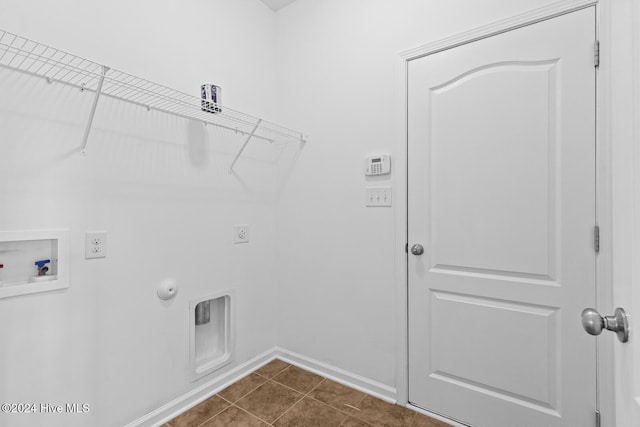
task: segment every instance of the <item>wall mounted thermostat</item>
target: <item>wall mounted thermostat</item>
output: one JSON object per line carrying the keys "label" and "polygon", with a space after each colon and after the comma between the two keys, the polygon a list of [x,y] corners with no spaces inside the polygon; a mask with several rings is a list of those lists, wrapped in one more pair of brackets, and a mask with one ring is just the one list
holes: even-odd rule
{"label": "wall mounted thermostat", "polygon": [[370,176],[389,174],[390,172],[390,155],[386,154],[380,154],[382,155],[371,156],[366,158],[366,164],[365,175]]}

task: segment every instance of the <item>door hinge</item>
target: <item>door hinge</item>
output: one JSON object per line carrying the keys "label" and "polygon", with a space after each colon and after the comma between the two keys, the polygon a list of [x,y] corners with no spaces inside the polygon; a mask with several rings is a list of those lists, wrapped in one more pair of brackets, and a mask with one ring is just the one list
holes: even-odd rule
{"label": "door hinge", "polygon": [[601,427],[601,418],[600,411],[596,410],[595,413],[595,419],[596,427]]}
{"label": "door hinge", "polygon": [[405,253],[408,253],[408,243],[406,243],[405,246]]}
{"label": "door hinge", "polygon": [[594,44],[594,67],[599,67],[600,63],[600,42],[596,40]]}
{"label": "door hinge", "polygon": [[593,229],[593,239],[594,251],[599,254],[600,248],[600,231],[599,226],[595,225]]}

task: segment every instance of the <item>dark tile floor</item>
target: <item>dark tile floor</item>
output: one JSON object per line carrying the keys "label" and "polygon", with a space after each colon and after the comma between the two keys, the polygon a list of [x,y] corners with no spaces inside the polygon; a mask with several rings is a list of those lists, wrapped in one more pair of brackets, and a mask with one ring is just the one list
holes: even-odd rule
{"label": "dark tile floor", "polygon": [[368,427],[372,426],[399,427],[448,427],[446,424],[397,405],[390,404],[386,402],[276,359],[167,423],[162,427],[201,427],[252,426],[331,427]]}

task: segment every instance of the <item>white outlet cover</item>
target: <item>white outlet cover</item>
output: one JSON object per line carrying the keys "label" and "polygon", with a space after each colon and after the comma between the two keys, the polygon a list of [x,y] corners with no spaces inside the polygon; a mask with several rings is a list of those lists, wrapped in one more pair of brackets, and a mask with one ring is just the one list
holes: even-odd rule
{"label": "white outlet cover", "polygon": [[107,254],[107,231],[95,231],[93,232],[86,232],[85,243],[85,259],[101,258],[105,258]]}
{"label": "white outlet cover", "polygon": [[249,243],[249,234],[250,230],[249,225],[243,224],[245,225],[234,225],[233,230],[233,244],[244,243]]}

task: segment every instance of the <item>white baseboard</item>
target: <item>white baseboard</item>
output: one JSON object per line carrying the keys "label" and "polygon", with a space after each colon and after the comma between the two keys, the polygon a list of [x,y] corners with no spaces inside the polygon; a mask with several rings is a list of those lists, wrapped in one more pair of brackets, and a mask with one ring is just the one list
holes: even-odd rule
{"label": "white baseboard", "polygon": [[263,353],[211,380],[169,402],[161,407],[149,413],[126,425],[125,427],[157,427],[176,417],[176,416],[216,394],[231,384],[239,380],[272,360],[276,357],[276,349],[274,348]]}
{"label": "white baseboard", "polygon": [[370,379],[327,364],[300,354],[276,346],[275,351],[275,356],[284,361],[301,368],[325,377],[349,387],[363,392],[391,403],[396,403],[397,393],[397,389]]}
{"label": "white baseboard", "polygon": [[[158,427],[185,411],[198,404],[276,358],[322,376],[349,387],[381,399],[391,403],[396,403],[397,390],[389,386],[305,356],[279,347],[275,347],[205,383],[130,423],[124,427]],[[417,408],[406,406],[412,409]]]}

